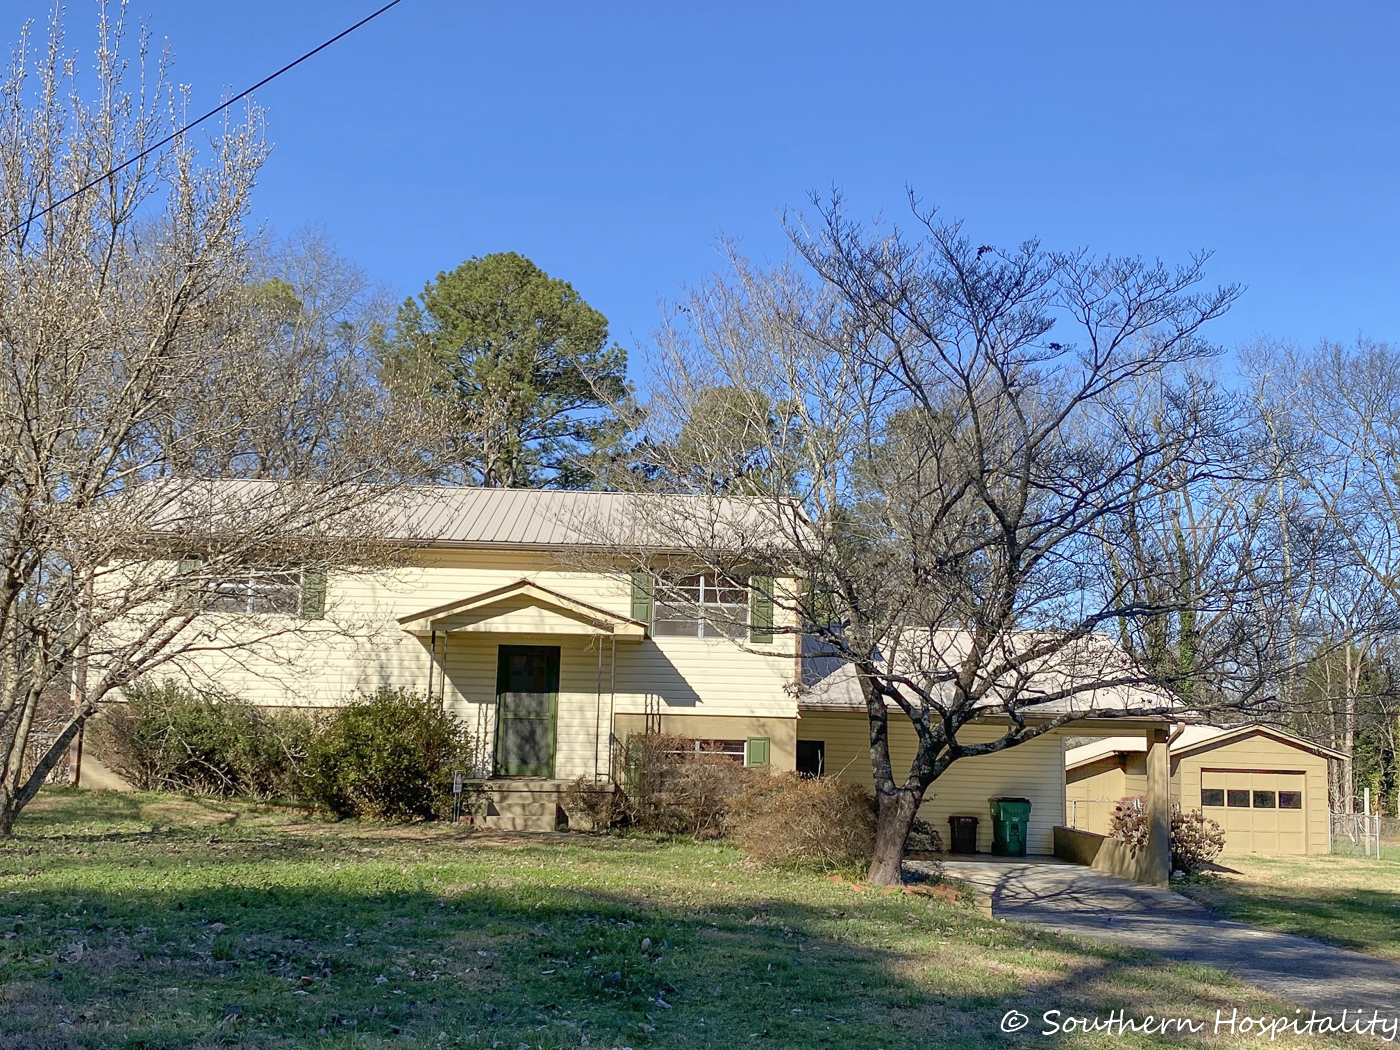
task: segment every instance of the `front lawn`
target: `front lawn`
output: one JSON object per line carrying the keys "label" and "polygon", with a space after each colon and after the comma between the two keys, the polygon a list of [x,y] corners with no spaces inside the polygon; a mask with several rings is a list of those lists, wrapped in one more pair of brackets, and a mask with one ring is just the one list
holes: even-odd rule
{"label": "front lawn", "polygon": [[[1014,1038],[998,1031],[1005,1011],[1179,1015],[1213,1020],[1215,1010],[1287,1011],[1283,1004],[1210,971],[1105,947],[1089,946],[978,916],[973,906],[916,896],[860,892],[819,875],[785,876],[746,867],[728,845],[572,836],[492,837],[459,829],[323,822],[296,811],[150,795],[109,795],[51,791],[22,818],[18,838],[0,846],[0,1050],[71,1048],[465,1046],[527,1048],[570,1046],[870,1047],[1045,1045],[1038,1021]],[[1055,1040],[1069,1046],[1256,1045],[1257,1041],[1075,1035]]]}
{"label": "front lawn", "polygon": [[1216,863],[1233,871],[1194,879],[1181,889],[1225,916],[1264,927],[1302,935],[1400,961],[1400,848],[1387,847],[1380,860],[1326,855],[1297,857],[1221,856]]}

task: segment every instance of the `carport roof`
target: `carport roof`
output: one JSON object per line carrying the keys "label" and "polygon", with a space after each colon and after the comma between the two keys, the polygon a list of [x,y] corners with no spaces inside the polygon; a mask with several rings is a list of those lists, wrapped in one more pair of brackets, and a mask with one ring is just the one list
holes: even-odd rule
{"label": "carport roof", "polygon": [[[1022,667],[1019,680],[1011,673],[987,691],[979,709],[987,719],[1005,715],[1005,697],[1015,695],[1021,714],[1030,719],[1058,717],[1068,713],[1081,718],[1153,723],[1175,720],[1173,715],[1160,713],[1175,708],[1179,703],[1169,692],[1133,682],[1140,674],[1129,656],[1110,639],[1095,634],[1046,654]],[[803,678],[799,707],[804,710],[865,710],[866,704],[855,669],[848,661],[824,652],[821,642],[811,637],[804,639]],[[922,677],[919,671],[932,667],[953,667],[966,649],[966,635],[947,631],[931,637],[910,631],[895,656],[885,658],[911,678]],[[1032,645],[1038,637],[1030,631],[1011,636],[1008,646]]]}

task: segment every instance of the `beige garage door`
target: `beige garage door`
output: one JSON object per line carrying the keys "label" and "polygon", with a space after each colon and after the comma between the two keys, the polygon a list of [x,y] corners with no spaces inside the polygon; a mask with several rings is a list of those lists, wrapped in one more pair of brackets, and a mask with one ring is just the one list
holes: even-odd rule
{"label": "beige garage door", "polygon": [[1302,854],[1307,852],[1304,774],[1300,772],[1233,770],[1203,770],[1201,795],[1203,813],[1226,830],[1226,853]]}

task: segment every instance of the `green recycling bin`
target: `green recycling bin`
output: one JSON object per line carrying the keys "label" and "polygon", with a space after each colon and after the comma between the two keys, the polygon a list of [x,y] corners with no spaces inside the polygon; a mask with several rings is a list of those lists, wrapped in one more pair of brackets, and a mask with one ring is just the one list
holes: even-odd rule
{"label": "green recycling bin", "polygon": [[1032,804],[1028,798],[999,796],[989,799],[993,828],[992,854],[1002,856],[1026,856],[1027,828]]}

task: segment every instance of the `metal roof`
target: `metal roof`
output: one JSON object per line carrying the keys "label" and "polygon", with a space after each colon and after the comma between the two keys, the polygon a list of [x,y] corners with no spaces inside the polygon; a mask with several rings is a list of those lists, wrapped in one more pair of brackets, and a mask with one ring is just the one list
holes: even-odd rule
{"label": "metal roof", "polygon": [[410,488],[402,501],[400,527],[404,536],[419,537],[435,545],[555,547],[628,547],[637,549],[744,548],[774,545],[760,542],[765,536],[774,538],[783,508],[762,506],[755,501],[729,497],[563,490],[431,486]]}
{"label": "metal roof", "polygon": [[[372,520],[384,539],[430,546],[635,549],[642,550],[786,550],[783,534],[806,525],[797,507],[782,502],[717,496],[502,488],[439,485],[431,486],[382,487],[382,498],[371,495],[353,516],[359,527]],[[222,516],[242,523],[250,512],[273,513],[284,504],[294,508],[315,486],[256,480],[157,482],[169,501],[157,525],[186,531],[195,522],[214,529]]]}
{"label": "metal roof", "polygon": [[[1071,713],[1082,716],[1163,718],[1162,712],[1178,704],[1169,692],[1133,681],[1141,675],[1133,660],[1109,638],[1093,634],[1027,662],[1019,673],[1008,673],[985,692],[976,709],[992,717],[1005,712],[1006,698],[1012,698],[1027,717],[1050,717]],[[803,639],[803,690],[799,698],[799,709],[865,710],[866,704],[856,671],[850,663],[832,654],[819,640],[808,636]],[[927,679],[930,669],[949,673],[963,657],[970,636],[957,631],[924,632],[909,630],[893,658],[886,656],[883,662],[911,679]],[[1035,644],[1042,635],[1028,632],[1010,632],[1003,640],[1003,658],[1010,656],[1014,647]],[[948,685],[929,686],[933,692],[950,696]],[[917,707],[918,701],[910,689],[899,687]],[[895,710],[899,706],[890,699],[886,705]]]}

